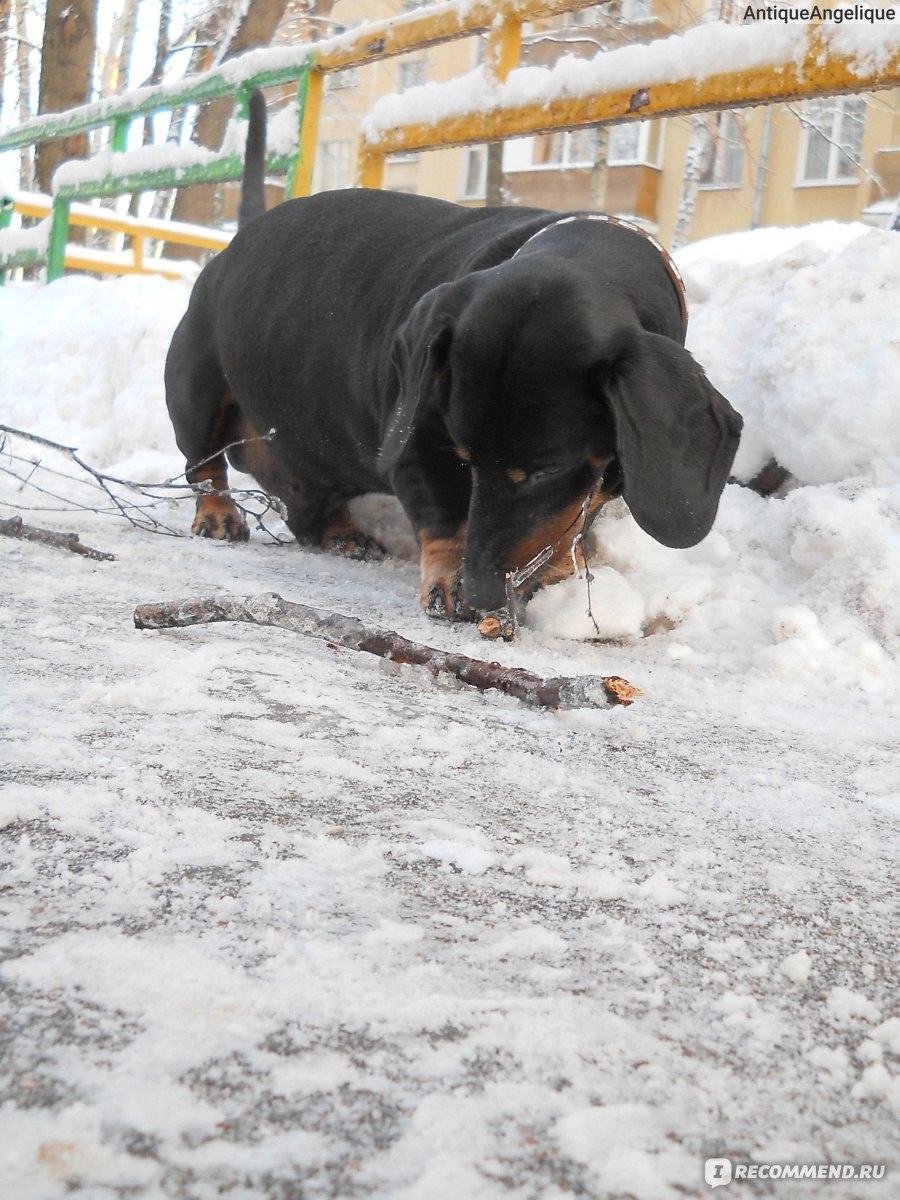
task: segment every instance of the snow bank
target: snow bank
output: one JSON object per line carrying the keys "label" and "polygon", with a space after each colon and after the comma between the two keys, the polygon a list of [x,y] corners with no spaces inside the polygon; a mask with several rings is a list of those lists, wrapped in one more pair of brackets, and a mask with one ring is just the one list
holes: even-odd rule
{"label": "snow bank", "polygon": [[[897,411],[900,352],[895,301],[900,280],[900,236],[882,231],[830,224],[729,235],[690,246],[676,256],[687,283],[690,312],[688,345],[714,382],[744,416],[745,429],[734,471],[747,482],[773,457],[793,476],[784,497],[766,500],[734,484],[726,488],[715,529],[697,548],[674,552],[653,542],[622,509],[605,513],[596,524],[597,577],[592,590],[591,606],[603,638],[659,636],[674,657],[700,656],[707,665],[727,654],[733,666],[805,685],[827,680],[832,686],[892,693],[900,683],[900,424]],[[541,634],[587,638],[597,633],[586,611],[585,582],[573,579],[538,596],[527,619]]]}

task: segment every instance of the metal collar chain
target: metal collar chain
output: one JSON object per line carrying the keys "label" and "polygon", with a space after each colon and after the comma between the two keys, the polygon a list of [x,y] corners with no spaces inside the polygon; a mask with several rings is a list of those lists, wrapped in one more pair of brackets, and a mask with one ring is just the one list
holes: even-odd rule
{"label": "metal collar chain", "polygon": [[618,226],[640,235],[651,243],[660,254],[675,288],[685,332],[688,324],[688,313],[684,281],[672,257],[663,245],[651,234],[640,226],[623,218],[609,214],[579,213],[559,218],[536,232],[515,252],[513,259],[532,242],[546,232],[559,226],[579,221],[590,220]]}

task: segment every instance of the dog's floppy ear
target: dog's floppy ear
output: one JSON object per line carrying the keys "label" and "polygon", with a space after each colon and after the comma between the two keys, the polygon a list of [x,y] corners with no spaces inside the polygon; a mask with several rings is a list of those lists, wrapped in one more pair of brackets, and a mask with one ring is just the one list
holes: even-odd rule
{"label": "dog's floppy ear", "polygon": [[637,523],[656,540],[672,548],[685,548],[696,544],[709,533],[739,443],[742,419],[708,381],[701,367],[681,345],[663,336],[644,332],[626,340],[615,363],[604,362],[605,390],[615,423],[617,451],[624,479],[623,494]]}
{"label": "dog's floppy ear", "polygon": [[448,359],[453,337],[455,319],[464,301],[460,282],[439,285],[420,299],[396,334],[392,351],[392,360],[398,384],[398,399],[383,430],[380,460],[384,470],[389,471],[399,460],[413,435],[423,411],[432,404],[444,405],[448,402],[450,381]]}

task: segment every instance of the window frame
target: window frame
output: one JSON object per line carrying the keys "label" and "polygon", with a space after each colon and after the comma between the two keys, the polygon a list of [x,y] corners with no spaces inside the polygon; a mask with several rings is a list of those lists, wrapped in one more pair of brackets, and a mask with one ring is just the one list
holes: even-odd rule
{"label": "window frame", "polygon": [[[859,138],[858,156],[861,160],[864,142],[867,107],[864,96],[831,96],[820,102],[829,106],[833,122],[826,132],[817,125],[809,110],[818,100],[807,101],[804,105],[796,168],[795,188],[833,187],[854,187],[860,184],[861,168],[840,144],[849,103],[858,105],[862,117]],[[828,159],[825,176],[810,178],[807,173],[809,168],[810,137],[814,132],[825,138],[828,149]],[[844,175],[837,174],[837,170],[842,158],[849,164],[851,173]],[[835,129],[835,117],[839,118]]]}
{"label": "window frame", "polygon": [[[714,114],[717,126],[715,132],[710,129],[710,135],[713,139],[713,152],[711,178],[707,180],[702,179],[698,180],[698,189],[705,191],[738,191],[744,186],[746,159],[746,148],[737,116],[733,110],[720,110]],[[737,180],[717,178],[717,169],[725,159],[719,155],[719,147],[724,145],[730,137],[732,145],[740,145],[740,167]],[[724,126],[730,123],[733,127],[733,138],[730,131],[726,132]]]}

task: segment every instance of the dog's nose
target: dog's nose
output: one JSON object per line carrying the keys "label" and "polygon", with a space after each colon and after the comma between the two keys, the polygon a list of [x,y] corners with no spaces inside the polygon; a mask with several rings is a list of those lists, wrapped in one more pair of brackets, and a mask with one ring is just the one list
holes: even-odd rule
{"label": "dog's nose", "polygon": [[463,577],[463,591],[468,605],[480,612],[488,612],[503,608],[507,605],[506,582],[506,570],[501,569],[490,571],[477,571],[465,570]]}

